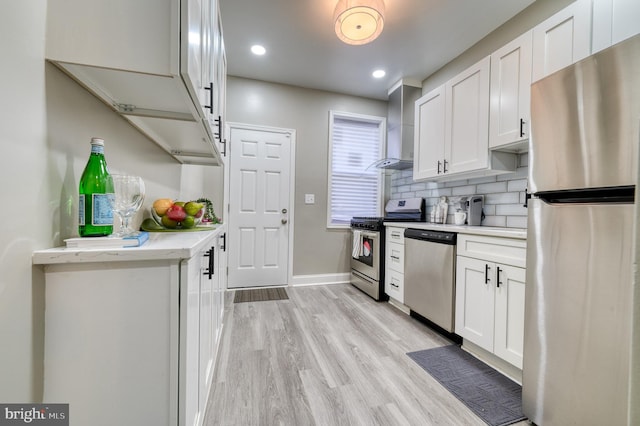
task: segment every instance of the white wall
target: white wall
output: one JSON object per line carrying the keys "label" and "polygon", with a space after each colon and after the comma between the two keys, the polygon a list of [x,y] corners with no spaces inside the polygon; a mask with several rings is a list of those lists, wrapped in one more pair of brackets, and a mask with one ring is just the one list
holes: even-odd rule
{"label": "white wall", "polygon": [[[334,110],[387,117],[387,102],[327,92],[234,77],[229,77],[227,89],[227,121],[292,129],[296,129],[295,187],[292,194],[295,198],[293,275],[333,274],[350,272],[350,234],[348,230],[331,230],[326,228],[329,117],[329,111]],[[315,204],[307,206],[304,202],[304,193],[315,194]]]}
{"label": "white wall", "polygon": [[59,200],[52,200],[49,177],[45,170],[50,166],[47,146],[44,66],[42,60],[44,33],[45,9],[37,6],[41,3],[34,0],[22,2],[4,2],[0,15],[0,44],[3,57],[3,68],[0,89],[4,99],[0,104],[0,144],[3,153],[0,157],[1,198],[7,209],[5,218],[0,221],[0,337],[2,348],[0,352],[0,400],[7,402],[39,399],[42,356],[43,289],[41,283],[33,283],[30,258],[32,249],[48,245],[52,231],[52,217],[58,214]]}
{"label": "white wall", "polygon": [[[179,198],[181,189],[210,196],[201,181],[209,176],[195,165],[185,169],[171,157],[56,68],[44,61],[46,2],[39,0],[24,0],[15,2],[3,2],[0,14],[0,49],[3,67],[0,88],[2,99],[0,106],[0,170],[1,194],[4,208],[0,224],[0,402],[38,402],[42,396],[44,323],[44,285],[42,268],[31,266],[31,254],[35,250],[61,245],[64,238],[77,234],[77,184],[90,152],[89,140],[93,135],[105,138],[105,155],[111,172],[137,173],[144,178],[147,191],[144,209],[148,209],[154,199],[162,197]],[[139,224],[144,214],[139,214],[134,223]]]}

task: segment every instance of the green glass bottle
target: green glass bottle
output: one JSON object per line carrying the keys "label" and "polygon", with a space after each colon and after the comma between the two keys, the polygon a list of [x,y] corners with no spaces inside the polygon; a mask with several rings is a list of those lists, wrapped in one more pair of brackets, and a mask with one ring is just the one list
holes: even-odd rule
{"label": "green glass bottle", "polygon": [[114,192],[113,181],[108,171],[104,153],[104,140],[99,138],[91,138],[91,154],[81,177],[79,185],[79,198],[78,202],[79,208],[79,233],[80,237],[101,236],[106,236],[113,233],[113,212]]}

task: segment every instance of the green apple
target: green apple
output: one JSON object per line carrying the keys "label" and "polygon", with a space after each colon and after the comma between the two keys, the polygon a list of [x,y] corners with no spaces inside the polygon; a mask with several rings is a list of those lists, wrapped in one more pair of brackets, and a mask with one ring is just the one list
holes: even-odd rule
{"label": "green apple", "polygon": [[167,216],[162,216],[161,221],[162,225],[166,227],[166,228],[170,228],[172,229],[176,228],[178,224],[176,221],[172,220]]}

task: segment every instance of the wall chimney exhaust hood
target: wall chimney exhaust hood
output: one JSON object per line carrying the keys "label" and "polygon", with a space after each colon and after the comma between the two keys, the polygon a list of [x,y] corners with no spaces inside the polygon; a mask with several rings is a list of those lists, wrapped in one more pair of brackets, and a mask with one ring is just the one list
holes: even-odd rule
{"label": "wall chimney exhaust hood", "polygon": [[375,163],[376,167],[380,169],[395,170],[401,170],[413,167],[414,141],[414,118],[415,102],[421,95],[422,90],[418,82],[411,85],[402,80],[391,88],[389,92],[387,130],[387,153],[386,158],[382,159]]}

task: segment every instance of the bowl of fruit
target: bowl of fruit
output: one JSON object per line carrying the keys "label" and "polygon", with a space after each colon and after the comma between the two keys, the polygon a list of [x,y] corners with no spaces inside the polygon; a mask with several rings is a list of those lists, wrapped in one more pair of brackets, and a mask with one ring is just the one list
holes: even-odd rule
{"label": "bowl of fruit", "polygon": [[182,201],[174,201],[167,198],[155,200],[151,209],[151,214],[154,221],[159,225],[166,229],[180,230],[192,229],[201,223],[205,211],[205,207],[204,203],[193,201],[184,202]]}

